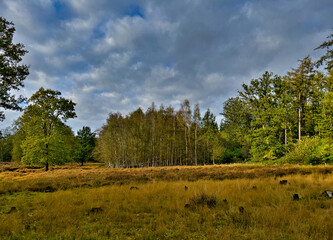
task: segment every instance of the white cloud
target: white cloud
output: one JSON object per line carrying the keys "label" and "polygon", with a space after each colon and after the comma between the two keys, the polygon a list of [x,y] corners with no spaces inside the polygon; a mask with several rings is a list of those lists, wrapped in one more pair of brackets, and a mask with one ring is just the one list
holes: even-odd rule
{"label": "white cloud", "polygon": [[215,89],[219,89],[224,83],[223,78],[220,74],[216,73],[212,73],[210,74],[204,78],[204,82],[203,80],[202,85],[203,89],[210,91],[214,91]]}
{"label": "white cloud", "polygon": [[93,18],[89,18],[85,19],[76,18],[64,23],[67,31],[82,32],[89,31],[93,30],[95,23],[94,19]]}
{"label": "white cloud", "polygon": [[96,88],[95,87],[90,85],[91,86],[85,85],[84,85],[82,89],[83,92],[88,93],[94,91]]}
{"label": "white cloud", "polygon": [[118,98],[121,96],[117,93],[113,92],[105,92],[101,94],[102,97],[111,98]]}
{"label": "white cloud", "polygon": [[258,45],[259,49],[263,51],[268,51],[277,49],[279,47],[280,41],[278,36],[274,36],[267,34],[262,33],[264,32],[259,32],[256,36],[255,40]]}

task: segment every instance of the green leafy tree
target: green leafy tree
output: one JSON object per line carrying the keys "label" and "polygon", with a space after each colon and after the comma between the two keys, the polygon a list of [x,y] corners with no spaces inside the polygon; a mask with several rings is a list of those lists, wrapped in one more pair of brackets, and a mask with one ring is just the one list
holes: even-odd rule
{"label": "green leafy tree", "polygon": [[320,113],[316,116],[317,124],[317,129],[315,129],[319,132],[319,136],[327,138],[329,138],[331,143],[331,141],[333,132],[333,92],[329,92],[325,94],[325,96],[322,101]]}
{"label": "green leafy tree", "polygon": [[45,165],[47,172],[49,164],[60,165],[71,160],[71,146],[66,143],[64,130],[67,128],[60,129],[60,125],[56,128],[58,129],[54,129],[52,134],[45,136],[41,132],[39,133],[29,134],[23,142],[21,146],[22,150],[22,157],[21,161],[26,164],[33,165]]}
{"label": "green leafy tree", "polygon": [[271,159],[275,157],[274,152],[276,147],[279,143],[278,134],[280,130],[279,124],[275,120],[277,114],[278,100],[280,97],[275,90],[281,83],[282,79],[278,75],[273,76],[273,73],[266,72],[259,79],[255,79],[251,81],[250,85],[243,84],[243,91],[239,92],[240,97],[246,102],[249,107],[251,116],[251,129],[250,133],[251,137],[251,145],[250,152],[254,160]]}
{"label": "green leafy tree", "polygon": [[7,162],[12,160],[13,139],[13,136],[9,128],[7,130],[6,128],[3,134],[0,130],[0,162],[5,161]]}
{"label": "green leafy tree", "polygon": [[13,143],[12,156],[12,160],[15,162],[21,162],[22,154],[22,149],[21,147],[22,143],[26,137],[26,134],[21,123],[22,118],[23,116],[14,121],[13,126]]}
{"label": "green leafy tree", "polygon": [[202,120],[202,135],[201,137],[205,143],[208,155],[208,161],[212,160],[212,163],[215,164],[215,160],[217,156],[218,158],[218,153],[220,153],[220,150],[218,144],[219,141],[217,140],[218,134],[218,126],[215,120],[216,118],[212,112],[208,108]]}
{"label": "green leafy tree", "polygon": [[275,107],[273,111],[272,124],[277,129],[276,136],[277,140],[274,149],[274,157],[280,157],[284,155],[292,144],[293,143],[294,135],[293,127],[297,121],[295,114],[295,110],[293,104],[293,95],[288,83],[285,79],[278,77],[280,78],[275,78],[274,83],[274,99]]}
{"label": "green leafy tree", "polygon": [[324,77],[323,82],[323,92],[321,100],[319,106],[319,110],[316,114],[314,120],[315,118],[316,124],[316,131],[320,137],[327,138],[329,138],[329,141],[331,144],[333,132],[333,70],[328,70],[328,75]]}
{"label": "green leafy tree", "polygon": [[[25,100],[22,96],[16,97],[12,92],[12,90],[18,90],[23,86],[23,82],[26,77],[29,73],[28,66],[20,63],[23,57],[28,51],[24,49],[24,45],[20,44],[21,43],[15,44],[13,42],[13,38],[15,30],[13,23],[8,21],[2,17],[0,17],[0,108],[6,109],[17,110],[22,110],[19,104]],[[0,111],[0,121],[4,120],[5,116],[3,111]]]}
{"label": "green leafy tree", "polygon": [[300,63],[298,68],[294,69],[286,75],[286,79],[294,96],[293,101],[294,106],[297,108],[298,120],[298,139],[301,140],[302,132],[302,127],[304,124],[304,116],[307,110],[308,103],[310,103],[309,99],[310,99],[311,92],[313,85],[314,73],[313,64],[310,57],[308,56],[303,59],[299,61]]}
{"label": "green leafy tree", "polygon": [[250,111],[250,105],[245,101],[239,97],[229,98],[223,105],[223,110],[221,114],[224,117],[221,123],[220,130],[226,134],[227,144],[228,147],[225,153],[224,162],[233,162],[242,159],[246,159],[249,157],[250,139],[251,123],[252,117]]}
{"label": "green leafy tree", "polygon": [[47,172],[50,164],[61,164],[69,160],[71,151],[69,135],[73,135],[71,130],[64,123],[67,119],[76,117],[75,110],[74,112],[75,103],[60,96],[61,92],[48,89],[41,88],[28,100],[29,104],[25,110],[23,115],[19,120],[19,129],[23,132],[21,136],[25,137],[21,144],[22,154],[21,162],[28,164],[40,164],[45,165]]}
{"label": "green leafy tree", "polygon": [[75,160],[81,162],[82,167],[85,161],[86,162],[93,160],[93,156],[92,153],[95,146],[96,136],[95,132],[91,132],[91,131],[90,127],[85,126],[77,132],[75,148],[74,157]]}

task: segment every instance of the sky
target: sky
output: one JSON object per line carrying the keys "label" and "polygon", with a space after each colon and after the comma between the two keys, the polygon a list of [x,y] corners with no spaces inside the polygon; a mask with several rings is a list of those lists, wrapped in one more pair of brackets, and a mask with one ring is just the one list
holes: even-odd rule
{"label": "sky", "polygon": [[[23,63],[30,66],[30,73],[24,82],[26,86],[18,93],[28,98],[41,87],[62,91],[62,96],[73,100],[76,104],[77,118],[66,121],[75,132],[85,126],[89,126],[93,131],[101,128],[110,113],[119,112],[126,115],[140,107],[145,111],[153,102],[157,105],[173,106],[177,111],[184,99],[189,99],[193,109],[195,103],[199,103],[202,115],[209,107],[220,122],[224,101],[237,95],[242,83],[249,83],[251,79],[259,78],[266,70],[282,76],[298,65],[298,61],[309,55],[315,60],[325,53],[321,50],[313,51],[332,33],[333,23],[333,0],[203,0],[74,0],[0,0],[0,15],[15,24],[14,43],[23,43],[29,52],[24,56]],[[10,126],[22,113],[5,110],[6,120],[0,123],[0,129]]]}

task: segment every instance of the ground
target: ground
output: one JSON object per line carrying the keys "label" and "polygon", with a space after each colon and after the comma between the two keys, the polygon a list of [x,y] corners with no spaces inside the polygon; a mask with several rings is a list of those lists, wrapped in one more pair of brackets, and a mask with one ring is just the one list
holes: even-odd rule
{"label": "ground", "polygon": [[[90,164],[83,167],[73,164],[53,168],[48,172],[44,172],[42,168],[29,168],[20,165],[1,163],[0,168],[0,239],[7,239],[333,239],[333,223],[332,219],[333,199],[321,194],[326,190],[333,190],[333,166],[253,165],[230,165],[171,167],[132,169],[110,169],[101,164]],[[295,193],[300,197],[295,199]]]}

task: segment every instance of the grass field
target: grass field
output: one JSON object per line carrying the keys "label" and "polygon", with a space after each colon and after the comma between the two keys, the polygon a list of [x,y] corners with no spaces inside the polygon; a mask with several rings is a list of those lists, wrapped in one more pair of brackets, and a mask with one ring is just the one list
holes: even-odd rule
{"label": "grass field", "polygon": [[[54,168],[48,172],[38,169],[27,168],[19,165],[1,163],[0,168],[0,239],[333,239],[333,200],[320,194],[325,190],[333,190],[333,166],[293,166],[229,165],[186,167],[146,168],[140,169],[107,169],[97,163],[84,166],[70,165]],[[287,180],[287,184],[280,184],[280,180]],[[299,199],[294,200],[294,194],[298,194]]]}

